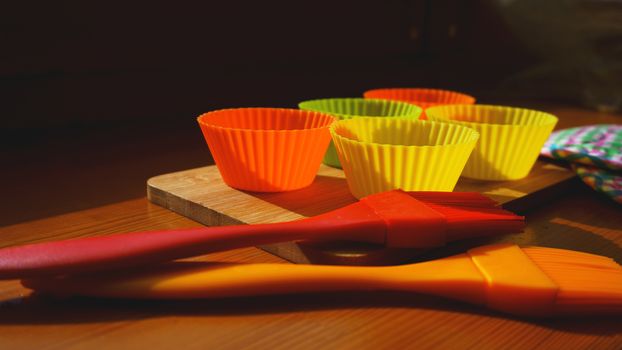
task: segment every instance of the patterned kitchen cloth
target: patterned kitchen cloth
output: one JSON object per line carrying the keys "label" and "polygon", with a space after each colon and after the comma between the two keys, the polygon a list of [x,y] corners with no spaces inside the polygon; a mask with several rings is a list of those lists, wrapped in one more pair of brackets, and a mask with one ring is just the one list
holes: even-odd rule
{"label": "patterned kitchen cloth", "polygon": [[560,130],[552,133],[542,149],[541,154],[550,158],[564,160],[570,162],[582,181],[595,190],[608,196],[617,202],[622,204],[622,125],[608,124],[601,124]]}

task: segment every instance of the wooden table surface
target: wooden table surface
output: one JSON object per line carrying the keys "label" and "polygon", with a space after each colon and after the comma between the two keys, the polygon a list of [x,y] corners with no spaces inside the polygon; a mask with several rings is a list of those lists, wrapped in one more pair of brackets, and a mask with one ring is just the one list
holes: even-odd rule
{"label": "wooden table surface", "polygon": [[[431,297],[393,293],[339,293],[190,302],[118,301],[81,298],[55,299],[31,294],[16,281],[0,281],[0,349],[58,349],[131,348],[166,349],[180,346],[185,349],[246,348],[372,348],[395,349],[407,348],[488,349],[556,349],[561,348],[622,349],[622,317],[540,320],[514,318],[460,303]],[[612,257],[622,264],[622,207],[578,184],[574,190],[527,213],[528,227],[524,236],[526,242],[587,251]],[[11,225],[0,228],[0,247],[27,243],[130,231],[192,227],[198,224],[141,198]],[[594,123],[622,123],[622,116],[594,113],[563,107],[546,109],[561,116],[560,127]],[[286,262],[254,247],[209,255],[200,259],[242,262]]]}

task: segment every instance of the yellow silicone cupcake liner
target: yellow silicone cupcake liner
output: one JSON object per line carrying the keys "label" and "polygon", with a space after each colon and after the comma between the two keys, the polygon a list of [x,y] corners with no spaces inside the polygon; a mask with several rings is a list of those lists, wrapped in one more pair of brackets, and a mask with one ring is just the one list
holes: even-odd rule
{"label": "yellow silicone cupcake liner", "polygon": [[206,113],[198,117],[198,121],[212,155],[225,183],[230,186],[238,189],[261,192],[274,192],[294,190],[309,186],[315,178],[330,139],[328,127],[336,119],[328,114],[291,109],[271,108],[239,108],[235,109],[225,109]]}
{"label": "yellow silicone cupcake liner", "polygon": [[[422,113],[422,109],[415,105],[403,102],[375,99],[351,98],[329,98],[325,99],[320,99],[304,101],[299,103],[299,109],[325,113],[335,116],[337,119],[348,119],[360,117],[402,117],[418,119]],[[324,164],[335,167],[342,168],[333,143],[331,142],[323,160]]]}
{"label": "yellow silicone cupcake liner", "polygon": [[467,164],[462,175],[471,178],[485,180],[514,180],[523,178],[528,175],[536,160],[544,143],[549,136],[557,122],[557,118],[549,113],[528,109],[502,106],[482,105],[449,105],[427,108],[427,115],[431,120],[444,121],[467,126],[476,130],[480,133],[480,139]]}
{"label": "yellow silicone cupcake liner", "polygon": [[399,188],[408,191],[452,191],[478,138],[478,133],[469,128],[454,124],[399,118],[356,118],[336,122],[329,128],[345,173],[349,189],[354,196],[359,198],[375,193]]}

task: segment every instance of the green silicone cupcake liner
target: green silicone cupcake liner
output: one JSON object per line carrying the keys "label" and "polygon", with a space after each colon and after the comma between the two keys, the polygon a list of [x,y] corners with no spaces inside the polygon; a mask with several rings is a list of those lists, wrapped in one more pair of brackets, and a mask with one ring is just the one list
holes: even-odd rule
{"label": "green silicone cupcake liner", "polygon": [[[375,99],[351,98],[330,98],[326,99],[319,99],[300,102],[298,106],[300,109],[330,114],[341,120],[362,117],[400,117],[417,119],[421,116],[422,109],[415,105],[403,102]],[[331,142],[323,159],[323,163],[330,166],[341,168],[341,164],[334,146],[334,142]]]}

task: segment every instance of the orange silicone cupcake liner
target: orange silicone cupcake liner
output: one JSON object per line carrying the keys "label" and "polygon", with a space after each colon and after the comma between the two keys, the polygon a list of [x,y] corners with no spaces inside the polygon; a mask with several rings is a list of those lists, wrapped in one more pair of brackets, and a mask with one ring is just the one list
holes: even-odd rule
{"label": "orange silicone cupcake liner", "polygon": [[460,104],[474,104],[476,100],[474,97],[466,94],[448,90],[424,88],[385,88],[369,90],[363,93],[365,98],[382,99],[398,101],[411,103],[420,106],[423,110],[420,119],[427,119],[425,112],[426,108],[439,105]]}
{"label": "orange silicone cupcake liner", "polygon": [[225,183],[237,189],[260,192],[275,192],[299,189],[310,185],[314,179],[330,140],[329,125],[335,120],[332,116],[322,113],[290,109],[268,108],[238,108],[236,109],[224,109],[203,114],[197,119],[213,157]]}

